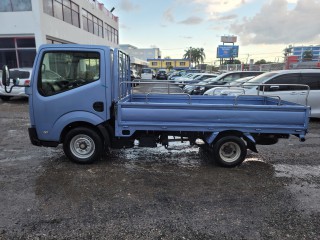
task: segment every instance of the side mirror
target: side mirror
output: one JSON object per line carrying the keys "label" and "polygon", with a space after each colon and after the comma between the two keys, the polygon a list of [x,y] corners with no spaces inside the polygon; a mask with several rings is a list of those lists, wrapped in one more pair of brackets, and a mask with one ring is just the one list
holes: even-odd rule
{"label": "side mirror", "polygon": [[2,85],[7,86],[11,85],[10,84],[10,82],[9,77],[10,79],[8,67],[7,65],[4,65],[2,69]]}

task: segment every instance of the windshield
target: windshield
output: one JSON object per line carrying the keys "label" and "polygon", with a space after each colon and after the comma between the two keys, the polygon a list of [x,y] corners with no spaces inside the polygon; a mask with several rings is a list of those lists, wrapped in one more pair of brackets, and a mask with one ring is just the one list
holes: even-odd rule
{"label": "windshield", "polygon": [[195,79],[196,79],[196,78],[201,76],[201,74],[196,74],[190,78]]}
{"label": "windshield", "polygon": [[265,73],[257,76],[253,78],[247,82],[243,84],[243,87],[247,89],[249,89],[257,87],[257,85],[261,84],[263,83],[271,77],[278,74],[278,72],[267,72],[269,73]]}
{"label": "windshield", "polygon": [[151,69],[142,69],[142,73],[152,73]]}
{"label": "windshield", "polygon": [[30,73],[29,71],[17,70],[9,70],[10,74],[10,77],[13,79],[18,79],[16,78],[23,79],[28,78],[30,77]]}
{"label": "windshield", "polygon": [[194,74],[192,73],[190,73],[183,76],[183,77],[187,78],[191,78]]}
{"label": "windshield", "polygon": [[232,86],[239,85],[240,85],[244,83],[249,81],[251,79],[255,77],[253,76],[248,76],[250,77],[245,77],[234,81],[228,84]]}

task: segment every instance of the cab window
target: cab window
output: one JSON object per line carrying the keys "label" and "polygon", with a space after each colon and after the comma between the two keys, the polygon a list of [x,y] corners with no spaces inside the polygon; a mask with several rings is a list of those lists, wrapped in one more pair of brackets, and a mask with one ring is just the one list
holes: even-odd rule
{"label": "cab window", "polygon": [[38,85],[38,90],[41,95],[45,96],[49,96],[74,89],[93,82],[98,80],[100,77],[100,54],[96,52],[48,52],[43,55],[41,66],[41,70],[39,74]]}

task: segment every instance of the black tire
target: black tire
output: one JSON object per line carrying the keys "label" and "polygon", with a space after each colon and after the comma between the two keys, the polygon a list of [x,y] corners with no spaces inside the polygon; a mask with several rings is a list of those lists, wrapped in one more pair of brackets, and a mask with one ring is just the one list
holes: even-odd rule
{"label": "black tire", "polygon": [[97,132],[89,128],[83,127],[79,127],[71,130],[66,134],[63,145],[63,149],[67,157],[74,162],[84,164],[88,164],[100,159],[102,155],[104,147],[103,141]]}
{"label": "black tire", "polygon": [[9,101],[11,97],[9,96],[0,96],[0,99],[3,101]]}
{"label": "black tire", "polygon": [[234,167],[239,165],[245,160],[247,153],[247,147],[245,143],[240,137],[234,136],[223,136],[225,137],[221,137],[218,141],[214,143],[213,148],[214,160],[218,162],[218,164],[224,167]]}

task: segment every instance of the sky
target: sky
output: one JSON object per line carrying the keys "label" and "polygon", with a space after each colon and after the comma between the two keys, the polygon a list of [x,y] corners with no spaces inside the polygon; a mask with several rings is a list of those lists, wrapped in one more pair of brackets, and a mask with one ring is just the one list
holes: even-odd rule
{"label": "sky", "polygon": [[310,45],[320,45],[320,0],[97,0],[103,3],[107,9],[115,8],[114,15],[119,17],[119,44],[130,44],[140,48],[159,47],[162,53],[162,57],[182,58],[187,47],[204,48],[206,56],[205,63],[212,64],[218,64],[216,56],[217,46],[222,45],[220,36],[238,36],[235,45],[239,45],[239,54],[238,59],[242,62],[247,63],[252,59],[256,61],[263,59],[274,62],[283,62],[283,49],[289,46]]}

